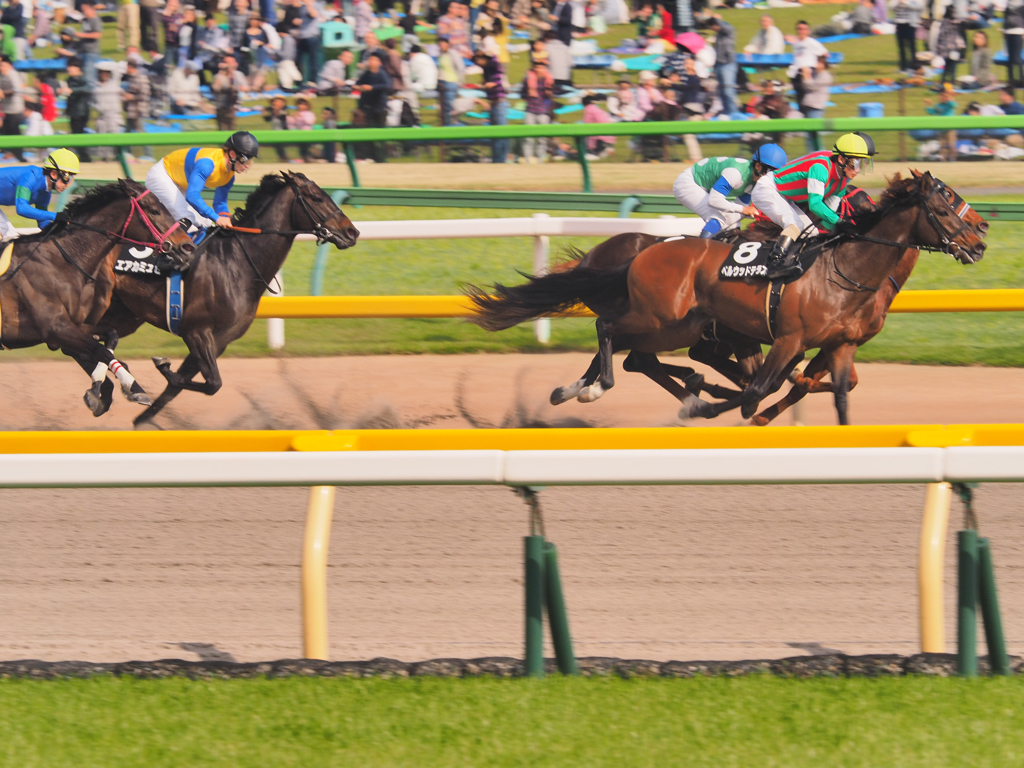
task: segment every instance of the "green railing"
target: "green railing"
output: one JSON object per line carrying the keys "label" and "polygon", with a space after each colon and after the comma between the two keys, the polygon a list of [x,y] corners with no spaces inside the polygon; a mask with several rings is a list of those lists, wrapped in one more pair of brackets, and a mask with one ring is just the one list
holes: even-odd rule
{"label": "green railing", "polygon": [[[348,187],[335,188],[323,187],[342,206],[388,206],[536,210],[541,211],[591,211],[616,212],[621,217],[628,217],[631,213],[656,214],[679,214],[684,211],[672,195],[613,193],[585,193],[440,189],[407,189]],[[1006,203],[976,202],[971,204],[979,214],[990,220],[1007,221],[1024,221],[1024,203]],[[109,180],[77,179],[71,194],[109,183]],[[255,189],[254,185],[235,184],[228,196],[233,200],[242,200]]]}
{"label": "green railing", "polygon": [[[254,131],[258,140],[267,144],[339,142],[343,144],[354,187],[360,186],[352,143],[368,141],[388,141],[430,143],[453,141],[484,141],[502,138],[565,137],[575,139],[583,178],[583,192],[591,192],[592,188],[584,140],[591,136],[645,136],[656,135],[814,132],[938,130],[981,129],[1024,129],[1024,116],[1005,116],[902,117],[879,118],[789,119],[762,121],[698,121],[586,124],[582,123],[537,125],[427,127],[411,128],[358,128],[288,132]],[[126,175],[130,175],[130,168],[124,160],[123,148],[144,144],[148,146],[186,146],[222,144],[231,132],[199,131],[161,134],[77,134],[36,137],[20,136],[0,137],[0,150],[16,148],[46,148],[58,142],[69,148],[108,146],[118,148]]]}

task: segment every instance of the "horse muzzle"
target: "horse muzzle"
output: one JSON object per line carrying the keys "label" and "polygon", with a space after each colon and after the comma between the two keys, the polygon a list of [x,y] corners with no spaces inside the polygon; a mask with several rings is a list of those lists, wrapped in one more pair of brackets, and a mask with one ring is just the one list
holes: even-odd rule
{"label": "horse muzzle", "polygon": [[967,265],[976,263],[982,259],[987,248],[984,242],[979,241],[969,248],[958,246],[953,256],[963,264]]}
{"label": "horse muzzle", "polygon": [[346,249],[355,246],[360,235],[360,233],[354,226],[350,225],[343,230],[330,232],[329,240],[339,249]]}

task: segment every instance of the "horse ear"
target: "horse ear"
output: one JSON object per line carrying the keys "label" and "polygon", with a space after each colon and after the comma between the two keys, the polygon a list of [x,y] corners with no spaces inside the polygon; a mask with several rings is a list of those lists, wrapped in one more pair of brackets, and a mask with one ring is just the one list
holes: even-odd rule
{"label": "horse ear", "polygon": [[911,169],[910,171],[912,175],[915,179],[920,178],[922,174],[917,170],[915,169]]}

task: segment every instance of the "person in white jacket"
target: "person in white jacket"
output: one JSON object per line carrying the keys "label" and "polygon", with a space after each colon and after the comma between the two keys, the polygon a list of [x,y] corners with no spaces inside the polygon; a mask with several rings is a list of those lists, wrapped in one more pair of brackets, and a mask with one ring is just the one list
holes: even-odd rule
{"label": "person in white jacket", "polygon": [[785,53],[785,38],[781,30],[775,25],[772,16],[765,14],[760,17],[760,28],[748,45],[744,47],[743,52],[747,54],[766,54],[773,55]]}

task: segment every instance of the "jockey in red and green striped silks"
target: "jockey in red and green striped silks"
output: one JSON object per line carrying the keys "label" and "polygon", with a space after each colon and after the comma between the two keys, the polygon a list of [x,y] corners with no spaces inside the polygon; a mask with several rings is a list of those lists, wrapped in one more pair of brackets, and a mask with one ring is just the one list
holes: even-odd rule
{"label": "jockey in red and green striped silks", "polygon": [[870,163],[874,147],[868,138],[862,134],[850,133],[840,137],[831,151],[817,152],[798,159],[772,174],[765,176],[756,184],[751,197],[751,203],[783,230],[771,254],[768,275],[770,279],[798,276],[802,271],[797,255],[788,253],[793,240],[813,224],[825,230],[834,230],[841,219],[836,211],[848,184],[862,169],[862,162]]}

